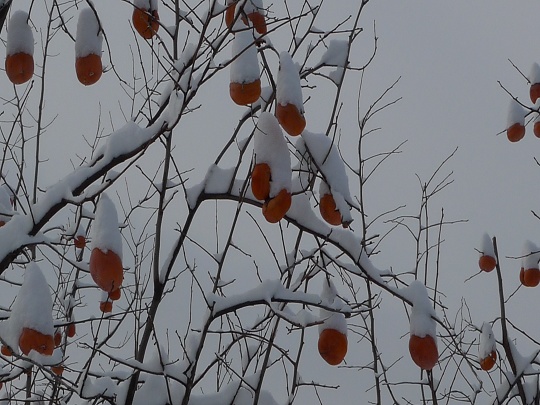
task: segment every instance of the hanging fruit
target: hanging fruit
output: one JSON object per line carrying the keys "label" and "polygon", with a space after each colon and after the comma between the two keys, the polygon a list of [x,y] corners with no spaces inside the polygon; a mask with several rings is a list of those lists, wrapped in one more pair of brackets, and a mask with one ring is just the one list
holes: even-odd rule
{"label": "hanging fruit", "polygon": [[141,37],[148,40],[158,33],[159,25],[158,2],[154,0],[134,0],[133,3],[134,8],[132,18],[132,22],[135,29]]}
{"label": "hanging fruit", "polygon": [[230,83],[229,90],[231,99],[238,105],[247,105],[255,102],[259,99],[261,92],[260,70],[257,55],[257,50],[254,43],[253,35],[248,31],[239,31],[235,36],[232,42],[232,53],[233,59],[230,66]]}
{"label": "hanging fruit", "polygon": [[7,39],[5,67],[6,73],[9,79],[12,83],[17,85],[22,84],[28,81],[32,78],[34,70],[34,61],[33,57],[34,49],[34,40],[32,31],[28,23],[28,14],[21,10],[14,12],[9,22]]}
{"label": "hanging fruit", "polygon": [[306,125],[306,121],[304,116],[303,101],[299,72],[298,68],[290,56],[287,52],[280,53],[280,65],[278,75],[276,97],[276,116],[283,129],[291,136],[296,136],[302,133]]}
{"label": "hanging fruit", "polygon": [[94,84],[101,78],[103,70],[101,58],[103,37],[101,27],[94,10],[90,8],[85,8],[80,11],[78,20],[75,47],[75,57],[76,55],[75,68],[77,76],[80,83],[87,86]]}

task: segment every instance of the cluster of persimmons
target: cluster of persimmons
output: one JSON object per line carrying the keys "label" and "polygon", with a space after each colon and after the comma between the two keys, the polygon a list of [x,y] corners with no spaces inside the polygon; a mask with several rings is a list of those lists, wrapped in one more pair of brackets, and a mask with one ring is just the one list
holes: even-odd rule
{"label": "cluster of persimmons", "polygon": [[[525,115],[524,110],[522,114],[516,114],[514,118],[510,118],[508,124],[506,131],[507,137],[510,142],[517,142],[524,138],[526,130],[525,125]],[[534,79],[531,83],[529,91],[530,99],[534,106],[540,97],[540,82],[536,82]],[[533,128],[533,132],[536,137],[540,138],[540,115],[537,113],[537,117],[534,121]]]}
{"label": "cluster of persimmons", "polygon": [[[5,68],[8,79],[14,84],[19,85],[27,82],[32,78],[34,71],[33,44],[30,49],[17,49],[12,53],[7,53],[5,61]],[[83,84],[88,86],[97,82],[102,77],[103,69],[101,58],[101,48],[90,52],[84,55],[77,55],[75,59],[75,69],[78,80]],[[134,9],[132,17],[132,23],[134,28],[140,35],[143,39],[150,39],[155,35],[159,28],[159,16],[157,10],[140,8],[134,5]],[[23,32],[29,35],[33,43],[33,35],[30,27],[28,24],[28,14],[24,12],[25,18],[16,21],[12,19],[9,28],[18,32]],[[96,33],[83,32],[81,36],[90,35],[101,35],[100,32]],[[8,50],[9,48],[10,36],[8,33]],[[13,41],[20,41],[20,38],[13,38]],[[99,30],[101,30],[100,24],[98,23]],[[76,40],[84,40],[81,37]],[[91,13],[95,13],[93,9]],[[15,13],[22,13],[18,11]]]}

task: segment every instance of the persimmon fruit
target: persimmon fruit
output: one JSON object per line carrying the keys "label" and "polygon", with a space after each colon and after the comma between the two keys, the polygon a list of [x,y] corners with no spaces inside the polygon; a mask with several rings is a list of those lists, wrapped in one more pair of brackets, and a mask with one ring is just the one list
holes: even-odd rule
{"label": "persimmon fruit", "polygon": [[74,243],[75,247],[79,249],[83,249],[86,245],[86,240],[85,236],[81,235],[79,235],[74,238]]}
{"label": "persimmon fruit", "polygon": [[433,337],[429,335],[422,337],[412,334],[409,341],[409,351],[412,359],[417,366],[424,370],[431,370],[436,364],[438,360],[438,351],[436,343]]}
{"label": "persimmon fruit", "polygon": [[108,293],[108,296],[111,301],[116,301],[120,299],[121,297],[121,289],[119,288],[117,289],[112,291]]}
{"label": "persimmon fruit", "polygon": [[510,142],[517,142],[524,138],[525,132],[525,127],[523,124],[519,123],[514,123],[514,124],[510,126],[507,130],[507,137]]}
{"label": "persimmon fruit", "polygon": [[231,82],[229,90],[231,99],[238,105],[244,106],[256,102],[259,98],[261,94],[261,84],[260,79],[256,79],[256,80],[250,83],[241,83]]}
{"label": "persimmon fruit", "polygon": [[265,200],[269,197],[270,191],[271,171],[270,166],[266,163],[259,163],[254,166],[251,177],[251,186],[252,192],[256,199],[261,200]]}
{"label": "persimmon fruit", "polygon": [[54,350],[54,339],[52,335],[46,335],[34,329],[30,328],[24,327],[21,334],[19,338],[19,346],[22,352],[26,355],[28,355],[32,349],[43,355],[52,355]]}
{"label": "persimmon fruit", "polygon": [[538,268],[531,268],[527,269],[521,268],[520,275],[520,281],[524,286],[529,287],[535,287],[539,285],[540,283],[540,269]]}
{"label": "persimmon fruit", "polygon": [[66,330],[66,334],[69,338],[73,338],[76,334],[76,325],[73,323],[71,323],[67,325]]}
{"label": "persimmon fruit", "polygon": [[480,366],[483,370],[488,371],[492,369],[497,359],[497,354],[495,350],[493,350],[488,356],[480,360]]}
{"label": "persimmon fruit", "polygon": [[318,341],[318,351],[322,358],[330,365],[337,365],[341,363],[346,356],[348,343],[346,335],[335,329],[327,328],[320,333]]}
{"label": "persimmon fruit", "polygon": [[121,286],[123,279],[123,271],[121,259],[116,253],[109,249],[106,253],[98,248],[94,248],[91,254],[89,264],[90,272],[93,279],[97,286],[106,292],[111,292],[117,289]]}
{"label": "persimmon fruit", "polygon": [[262,207],[262,211],[263,215],[268,222],[272,223],[276,223],[280,221],[285,215],[289,209],[291,205],[292,201],[291,195],[286,189],[282,189],[275,197],[268,200],[264,203]]}
{"label": "persimmon fruit", "polygon": [[[240,16],[242,22],[246,25],[248,24],[247,19],[249,19],[256,31],[260,34],[267,34],[267,26],[265,17],[261,12],[255,11],[248,14],[246,19],[245,15]],[[227,6],[225,13],[225,22],[228,28],[232,29],[234,21],[235,14],[236,8],[236,2],[235,2]]]}
{"label": "persimmon fruit", "polygon": [[294,136],[300,135],[305,128],[306,122],[304,115],[301,113],[296,105],[290,103],[283,105],[277,102],[276,111],[276,117],[282,127],[289,135]]}
{"label": "persimmon fruit", "polygon": [[22,84],[30,80],[33,75],[34,71],[34,61],[33,56],[27,53],[23,52],[20,52],[9,55],[7,55],[5,61],[5,67],[6,73],[9,79],[12,83],[17,85]]}
{"label": "persimmon fruit", "polygon": [[534,123],[533,127],[533,131],[534,135],[538,138],[540,138],[540,121],[538,121]]}
{"label": "persimmon fruit", "polygon": [[334,198],[331,194],[324,194],[321,198],[319,204],[319,210],[322,217],[325,221],[331,225],[337,226],[342,224],[342,218],[340,213],[337,208]]}
{"label": "persimmon fruit", "polygon": [[101,301],[99,307],[101,312],[104,313],[111,313],[113,308],[113,304],[111,301],[107,300],[108,301]]}
{"label": "persimmon fruit", "polygon": [[143,39],[151,39],[157,32],[159,28],[159,15],[157,10],[146,10],[141,8],[135,7],[133,12],[132,19],[133,25],[135,29]]}
{"label": "persimmon fruit", "polygon": [[101,60],[101,56],[91,53],[83,57],[77,57],[76,59],[75,66],[77,77],[80,83],[87,86],[94,84],[101,78],[103,69]]}
{"label": "persimmon fruit", "polygon": [[63,374],[64,368],[62,365],[51,366],[51,371],[58,376],[61,376]]}
{"label": "persimmon fruit", "polygon": [[57,347],[61,345],[62,338],[62,334],[58,331],[54,333],[54,346]]}
{"label": "persimmon fruit", "polygon": [[530,98],[533,104],[535,104],[540,96],[540,83],[532,83],[530,87]]}
{"label": "persimmon fruit", "polygon": [[13,354],[13,352],[10,347],[6,345],[2,345],[0,351],[2,355],[7,356],[12,356]]}
{"label": "persimmon fruit", "polygon": [[494,257],[490,255],[482,254],[479,259],[479,269],[485,272],[491,272],[496,266],[496,261]]}

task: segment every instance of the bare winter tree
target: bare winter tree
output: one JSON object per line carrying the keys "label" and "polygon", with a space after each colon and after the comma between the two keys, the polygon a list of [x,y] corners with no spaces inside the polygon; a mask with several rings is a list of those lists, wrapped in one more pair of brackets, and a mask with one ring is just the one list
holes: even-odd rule
{"label": "bare winter tree", "polygon": [[[452,151],[428,179],[418,178],[420,199],[416,210],[402,202],[382,203],[377,189],[394,181],[381,170],[403,151],[404,139],[391,146],[382,141],[381,120],[400,98],[394,95],[399,81],[390,79],[376,94],[365,86],[378,46],[375,24],[365,16],[372,2],[225,0],[145,0],[96,2],[77,0],[41,2],[21,1],[0,6],[8,14],[2,35],[7,59],[2,77],[0,225],[0,285],[2,296],[0,398],[7,403],[214,404],[338,403],[357,394],[361,403],[539,403],[538,339],[512,323],[506,313],[512,297],[504,289],[496,241],[489,238],[479,249],[482,266],[497,270],[500,299],[500,319],[472,320],[466,299],[457,314],[450,313],[438,275],[445,230],[462,222],[445,213],[440,197],[452,185]],[[519,333],[537,350],[529,357],[519,354],[513,339]],[[524,272],[538,267],[537,249],[530,244]],[[391,254],[396,238],[410,255],[407,263]]]}

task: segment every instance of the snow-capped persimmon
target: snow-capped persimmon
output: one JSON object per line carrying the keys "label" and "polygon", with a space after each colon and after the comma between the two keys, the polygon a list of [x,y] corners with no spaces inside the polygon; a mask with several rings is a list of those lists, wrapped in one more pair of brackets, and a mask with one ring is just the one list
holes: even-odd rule
{"label": "snow-capped persimmon", "polygon": [[121,287],[123,279],[123,273],[122,262],[120,258],[116,253],[109,249],[106,253],[98,248],[94,248],[91,254],[89,264],[90,272],[93,279],[97,286],[106,292],[111,292]]}
{"label": "snow-capped persimmon", "polygon": [[330,365],[339,365],[343,360],[347,352],[348,343],[346,335],[335,329],[330,328],[322,330],[319,336],[318,343],[318,350],[322,358]]}
{"label": "snow-capped persimmon", "polygon": [[529,287],[535,287],[539,285],[540,283],[540,269],[538,268],[531,268],[527,269],[521,268],[520,273],[520,281],[524,286]]}
{"label": "snow-capped persimmon", "polygon": [[483,370],[488,371],[492,369],[497,359],[497,353],[494,349],[488,356],[482,359],[480,359],[480,366]]}
{"label": "snow-capped persimmon", "polygon": [[289,135],[294,136],[300,135],[305,128],[306,122],[304,115],[299,111],[296,105],[290,103],[283,105],[277,102],[276,111],[276,117],[282,127]]}
{"label": "snow-capped persimmon", "polygon": [[147,39],[151,39],[157,32],[159,28],[159,15],[157,10],[146,10],[141,8],[135,7],[133,12],[132,19],[133,25],[136,31],[140,34],[142,38]]}
{"label": "snow-capped persimmon", "polygon": [[525,132],[525,127],[523,124],[519,123],[514,123],[506,130],[507,134],[507,137],[510,142],[517,142],[524,138]]}
{"label": "snow-capped persimmon", "polygon": [[530,98],[533,104],[535,104],[538,99],[539,97],[540,99],[540,83],[532,83],[530,87]]}
{"label": "snow-capped persimmon", "polygon": [[7,356],[12,356],[13,354],[13,352],[10,347],[6,345],[2,345],[0,351],[2,355]]}
{"label": "snow-capped persimmon", "polygon": [[438,351],[436,343],[433,337],[429,335],[422,337],[412,334],[409,341],[409,351],[412,359],[417,366],[424,370],[431,370],[436,364],[438,360]]}
{"label": "snow-capped persimmon", "polygon": [[322,217],[325,221],[331,225],[338,226],[336,225],[341,225],[342,221],[341,215],[337,208],[334,198],[331,194],[325,194],[320,198],[319,209],[320,213]]}
{"label": "snow-capped persimmon", "polygon": [[86,240],[85,236],[81,235],[79,235],[74,238],[74,243],[75,247],[79,249],[83,249],[86,245]]}
{"label": "snow-capped persimmon", "polygon": [[119,288],[108,293],[108,298],[112,301],[116,301],[120,299],[121,297],[121,289]]}
{"label": "snow-capped persimmon", "polygon": [[54,348],[54,339],[52,335],[47,335],[40,332],[34,329],[30,328],[24,327],[19,338],[19,346],[21,350],[25,355],[29,354],[32,349],[39,353],[45,355],[52,355]]}
{"label": "snow-capped persimmon", "polygon": [[286,189],[282,189],[277,195],[264,203],[262,207],[262,211],[263,215],[268,222],[272,223],[276,223],[280,221],[285,215],[289,209],[291,205],[292,200],[291,195]]}
{"label": "snow-capped persimmon", "polygon": [[9,79],[12,83],[17,85],[22,84],[28,81],[32,78],[34,71],[34,60],[32,55],[22,52],[12,54],[6,56],[5,67],[6,73]]}
{"label": "snow-capped persimmon", "polygon": [[259,98],[261,94],[261,85],[260,78],[250,83],[241,83],[231,82],[229,90],[231,99],[238,105],[244,106],[256,102]]}
{"label": "snow-capped persimmon", "polygon": [[496,266],[496,260],[493,256],[484,254],[482,254],[479,259],[479,266],[480,270],[487,272],[491,272]]}
{"label": "snow-capped persimmon", "polygon": [[92,53],[85,56],[76,58],[75,66],[77,77],[80,83],[87,86],[94,84],[101,78],[103,69],[101,59],[101,57]]}
{"label": "snow-capped persimmon", "polygon": [[110,313],[112,312],[113,304],[111,301],[107,300],[108,301],[101,301],[99,307],[101,312],[104,313]]}
{"label": "snow-capped persimmon", "polygon": [[266,163],[259,163],[254,166],[251,177],[251,186],[252,192],[256,199],[265,201],[269,197],[270,191],[271,171],[270,166]]}

